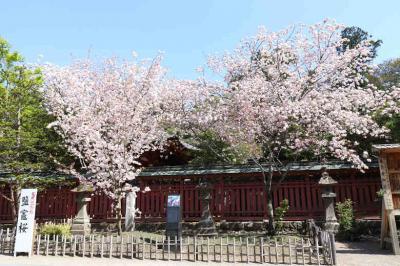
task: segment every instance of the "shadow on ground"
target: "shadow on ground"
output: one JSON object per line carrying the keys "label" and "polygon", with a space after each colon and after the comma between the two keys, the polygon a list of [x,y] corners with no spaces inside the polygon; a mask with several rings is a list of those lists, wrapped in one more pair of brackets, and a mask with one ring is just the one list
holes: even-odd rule
{"label": "shadow on ground", "polygon": [[370,238],[366,239],[363,239],[357,242],[337,242],[336,244],[338,265],[355,266],[362,266],[366,265],[371,266],[391,266],[400,265],[400,256],[393,255],[391,250],[382,250],[380,247],[380,243],[379,239],[375,238]]}
{"label": "shadow on ground", "polygon": [[337,254],[375,254],[388,255],[392,254],[391,250],[384,250],[380,248],[380,241],[377,239],[366,239],[368,240],[363,240],[355,242],[338,242],[337,245]]}

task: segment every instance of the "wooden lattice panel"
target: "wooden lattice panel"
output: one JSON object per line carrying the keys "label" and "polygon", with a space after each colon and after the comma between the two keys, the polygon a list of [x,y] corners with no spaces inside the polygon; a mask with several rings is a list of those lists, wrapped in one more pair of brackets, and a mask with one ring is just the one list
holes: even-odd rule
{"label": "wooden lattice panel", "polygon": [[400,209],[400,195],[393,194],[392,196],[393,200],[394,209]]}
{"label": "wooden lattice panel", "polygon": [[393,201],[394,209],[400,209],[400,154],[396,153],[392,154],[388,154],[387,159],[388,174],[389,176],[391,190]]}
{"label": "wooden lattice panel", "polygon": [[389,153],[387,159],[387,165],[389,172],[399,172],[400,174],[400,153]]}
{"label": "wooden lattice panel", "polygon": [[398,173],[391,173],[390,169],[389,171],[389,175],[390,185],[392,193],[393,194],[400,194],[400,172]]}

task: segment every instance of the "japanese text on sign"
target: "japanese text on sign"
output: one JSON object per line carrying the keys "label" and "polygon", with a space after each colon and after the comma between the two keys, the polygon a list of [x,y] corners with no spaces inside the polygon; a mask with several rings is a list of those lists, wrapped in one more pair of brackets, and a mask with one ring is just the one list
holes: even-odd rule
{"label": "japanese text on sign", "polygon": [[22,189],[21,192],[18,213],[18,220],[16,230],[16,238],[15,242],[14,255],[18,252],[25,252],[31,255],[34,227],[34,223],[36,204],[37,189]]}

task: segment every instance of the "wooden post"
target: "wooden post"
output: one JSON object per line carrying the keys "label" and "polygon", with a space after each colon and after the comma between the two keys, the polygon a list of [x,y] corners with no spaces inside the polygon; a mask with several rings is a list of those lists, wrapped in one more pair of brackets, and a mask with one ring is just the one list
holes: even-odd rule
{"label": "wooden post", "polygon": [[104,235],[101,236],[100,251],[100,257],[103,258],[103,253],[104,255],[103,251],[104,253]]}
{"label": "wooden post", "polygon": [[256,239],[257,238],[253,237],[253,262],[257,262],[256,251]]}
{"label": "wooden post", "polygon": [[261,237],[260,240],[260,263],[263,263],[264,261],[264,248],[263,244],[264,240],[263,242],[263,237]]}
{"label": "wooden post", "polygon": [[175,236],[175,260],[177,260],[178,245],[177,236],[176,234]]}
{"label": "wooden post", "polygon": [[131,238],[131,259],[135,258],[134,257],[134,237],[132,233]]}
{"label": "wooden post", "polygon": [[336,265],[337,263],[336,258],[336,254],[335,239],[335,235],[332,233],[330,233],[330,241],[331,251],[332,265]]}
{"label": "wooden post", "polygon": [[213,261],[216,262],[216,238],[214,235],[213,240],[212,244],[213,242]]}
{"label": "wooden post", "polygon": [[184,260],[183,259],[182,255],[184,254],[182,254],[183,250],[182,247],[183,249],[183,240],[181,236],[180,236],[179,240],[180,246],[179,244],[180,257],[180,261]]}
{"label": "wooden post", "polygon": [[68,237],[64,236],[63,237],[63,243],[62,252],[62,256],[65,256],[66,244],[66,238]]}
{"label": "wooden post", "polygon": [[205,255],[204,249],[205,243],[204,245],[205,240],[204,236],[202,237],[201,238],[201,261],[204,261],[204,253]]}
{"label": "wooden post", "polygon": [[207,262],[211,261],[210,260],[210,239],[211,238],[207,237]]}
{"label": "wooden post", "polygon": [[218,261],[222,262],[223,260],[222,256],[223,256],[222,240],[222,237],[220,237],[220,260]]}
{"label": "wooden post", "polygon": [[303,238],[301,238],[301,242],[302,252],[302,264],[305,265],[305,257],[304,246],[304,242]]}
{"label": "wooden post", "polygon": [[282,255],[282,261],[284,265],[285,263],[285,257],[284,242],[283,237],[281,237],[281,241]]}
{"label": "wooden post", "polygon": [[197,253],[198,255],[197,250],[197,240],[195,235],[194,237],[194,261],[197,261],[198,257],[197,259]]}
{"label": "wooden post", "polygon": [[120,240],[120,259],[122,259],[123,255],[123,243],[124,243],[123,239],[123,235],[121,233]]}
{"label": "wooden post", "polygon": [[190,261],[190,239],[188,235],[187,237],[187,253],[188,261]]}
{"label": "wooden post", "polygon": [[149,253],[149,258],[152,259],[152,237],[150,237],[150,243],[149,248],[150,246]]}
{"label": "wooden post", "polygon": [[84,235],[81,237],[83,238],[82,253],[82,257],[85,257],[85,253],[86,241],[86,236]]}
{"label": "wooden post", "polygon": [[90,239],[90,244],[91,242],[90,247],[90,257],[93,257],[94,250],[95,236],[96,235],[92,235]]}
{"label": "wooden post", "polygon": [[298,261],[298,251],[297,246],[298,248],[297,242],[298,242],[296,238],[293,239],[295,240],[294,247],[295,252],[296,264],[300,263]]}
{"label": "wooden post", "polygon": [[145,256],[145,239],[142,235],[141,240],[142,238],[142,253],[141,260],[144,260]]}
{"label": "wooden post", "polygon": [[246,262],[249,263],[249,244],[248,237],[246,237]]}
{"label": "wooden post", "polygon": [[167,249],[168,255],[167,253],[168,257],[168,260],[170,260],[170,236],[167,236]]}
{"label": "wooden post", "polygon": [[389,230],[388,228],[389,226],[388,218],[387,212],[385,208],[385,203],[386,202],[382,201],[381,219],[381,235],[380,239],[381,247],[382,249],[386,249],[386,243],[385,239],[386,235]]}
{"label": "wooden post", "polygon": [[233,262],[235,263],[236,262],[235,255],[235,246],[236,244],[235,237],[233,237]]}
{"label": "wooden post", "polygon": [[159,238],[155,237],[155,260],[157,260],[157,256],[158,244],[158,239]]}
{"label": "wooden post", "polygon": [[165,260],[165,238],[163,235],[162,240],[162,259]]}
{"label": "wooden post", "polygon": [[291,248],[292,250],[291,243],[291,239],[289,235],[288,239],[288,243],[289,255],[289,263],[291,266],[292,262],[292,252]]}
{"label": "wooden post", "polygon": [[278,253],[278,246],[277,239],[274,240],[275,244],[275,250],[276,264],[280,263],[279,262]]}
{"label": "wooden post", "polygon": [[318,236],[317,238],[316,236],[315,243],[316,241],[316,246],[317,260],[318,265],[320,265],[319,250]]}
{"label": "wooden post", "polygon": [[226,252],[227,258],[227,262],[230,262],[230,258],[229,254],[230,256],[229,249],[229,236],[227,236],[226,239],[226,247],[227,251]]}
{"label": "wooden post", "polygon": [[46,248],[45,255],[48,256],[49,242],[49,235],[46,235]]}
{"label": "wooden post", "polygon": [[[37,246],[37,253],[36,251],[37,254],[35,255],[39,255],[40,253],[40,249],[41,235],[38,235]],[[2,246],[3,248],[3,245]]]}
{"label": "wooden post", "polygon": [[110,236],[109,252],[109,258],[112,258],[113,248],[113,235]]}
{"label": "wooden post", "polygon": [[271,251],[271,240],[272,239],[268,238],[268,257],[269,261],[267,262],[272,263],[272,259],[271,254],[272,256]]}
{"label": "wooden post", "polygon": [[[59,236],[57,235],[55,236],[55,240],[54,255],[57,256],[58,254],[58,242]],[[53,237],[54,239],[54,236]]]}

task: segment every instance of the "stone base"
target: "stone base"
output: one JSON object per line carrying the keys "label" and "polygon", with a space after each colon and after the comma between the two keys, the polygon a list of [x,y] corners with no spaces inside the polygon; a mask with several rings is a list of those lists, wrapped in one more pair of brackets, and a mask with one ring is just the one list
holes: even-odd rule
{"label": "stone base", "polygon": [[75,220],[72,224],[71,229],[71,233],[74,235],[86,235],[91,233],[91,224],[89,223],[85,223],[75,222]]}
{"label": "stone base", "polygon": [[216,236],[218,233],[214,222],[210,219],[206,220],[204,220],[199,222],[197,225],[197,235],[200,236]]}
{"label": "stone base", "polygon": [[324,228],[325,230],[334,234],[336,234],[338,231],[339,227],[339,223],[335,221],[336,222],[327,222],[324,224]]}
{"label": "stone base", "polygon": [[217,236],[218,234],[218,233],[215,227],[213,228],[203,228],[197,231],[197,236]]}

